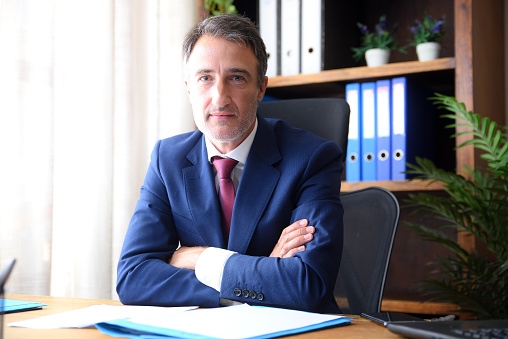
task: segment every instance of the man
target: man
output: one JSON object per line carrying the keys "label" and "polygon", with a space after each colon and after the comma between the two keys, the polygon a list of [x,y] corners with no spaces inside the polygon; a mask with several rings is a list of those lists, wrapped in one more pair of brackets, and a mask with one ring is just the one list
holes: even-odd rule
{"label": "man", "polygon": [[[235,15],[221,15],[201,21],[187,36],[183,48],[185,83],[193,109],[195,122],[199,130],[159,141],[155,146],[140,197],[126,235],[118,267],[117,291],[122,303],[169,306],[192,305],[211,307],[236,302],[323,312],[339,312],[333,297],[333,290],[342,252],[342,206],[339,198],[342,167],[342,152],[337,145],[304,131],[295,129],[280,120],[264,119],[256,114],[257,104],[262,100],[269,80],[265,75],[267,62],[265,47],[256,27],[246,18]],[[231,174],[218,174],[223,157],[236,165]],[[228,190],[237,192],[233,202],[229,196],[223,196]]]}

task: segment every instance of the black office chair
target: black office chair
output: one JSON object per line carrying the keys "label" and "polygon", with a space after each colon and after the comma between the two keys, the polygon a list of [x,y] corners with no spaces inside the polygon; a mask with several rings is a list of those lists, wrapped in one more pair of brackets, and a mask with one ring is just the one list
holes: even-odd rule
{"label": "black office chair", "polygon": [[334,291],[335,300],[343,313],[348,314],[359,314],[363,312],[379,312],[380,310],[385,280],[394,239],[398,222],[400,211],[399,203],[394,195],[386,189],[377,187],[371,187],[363,189],[340,194],[344,209],[344,245],[340,267]]}
{"label": "black office chair", "polygon": [[286,121],[295,127],[310,131],[317,135],[334,142],[339,145],[343,152],[343,161],[345,161],[347,145],[350,109],[348,104],[345,100],[336,98],[310,98],[308,99],[295,99],[261,102],[258,107],[258,113],[265,118],[274,118]]}
{"label": "black office chair", "polygon": [[[399,217],[400,209],[398,202],[394,195],[387,190],[382,188],[373,187],[341,194],[341,198],[344,208],[344,245],[341,263],[334,291],[334,296],[342,312],[348,314],[359,314],[363,312],[379,312],[392,245]],[[335,142],[340,146],[344,153],[344,161],[347,148],[347,139],[349,119],[349,107],[343,99],[320,99],[297,99],[260,103],[258,111],[263,117],[283,119],[296,127],[308,130],[322,137]]]}

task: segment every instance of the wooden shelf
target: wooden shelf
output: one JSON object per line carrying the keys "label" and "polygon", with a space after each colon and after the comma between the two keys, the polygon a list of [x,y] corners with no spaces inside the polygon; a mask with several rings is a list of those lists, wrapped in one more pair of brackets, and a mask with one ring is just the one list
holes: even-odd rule
{"label": "wooden shelf", "polygon": [[268,88],[274,88],[295,86],[319,84],[335,82],[361,81],[376,78],[403,76],[410,74],[416,74],[430,72],[449,70],[454,70],[456,62],[454,57],[449,57],[425,62],[413,61],[392,63],[377,67],[366,67],[368,66],[330,70],[326,70],[316,74],[301,74],[293,76],[278,76],[269,79]]}
{"label": "wooden shelf", "polygon": [[348,192],[374,186],[381,187],[393,192],[412,191],[436,191],[443,190],[445,184],[437,183],[433,183],[425,181],[415,179],[410,181],[380,181],[362,182],[364,181],[356,182],[347,182],[343,181],[341,185],[341,192]]}

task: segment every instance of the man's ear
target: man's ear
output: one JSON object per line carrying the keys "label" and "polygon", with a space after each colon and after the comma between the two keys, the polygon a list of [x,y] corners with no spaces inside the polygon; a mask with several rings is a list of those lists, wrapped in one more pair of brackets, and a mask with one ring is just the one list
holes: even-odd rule
{"label": "man's ear", "polygon": [[188,82],[185,80],[184,82],[188,95],[190,95],[190,90],[189,89]]}
{"label": "man's ear", "polygon": [[261,102],[265,94],[267,88],[268,82],[268,78],[266,75],[259,89],[258,94],[257,102]]}

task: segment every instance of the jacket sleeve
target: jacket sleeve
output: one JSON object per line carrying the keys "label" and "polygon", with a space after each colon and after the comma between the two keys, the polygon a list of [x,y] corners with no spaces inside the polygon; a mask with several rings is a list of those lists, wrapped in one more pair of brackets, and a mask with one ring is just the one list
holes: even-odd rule
{"label": "jacket sleeve", "polygon": [[116,290],[122,303],[126,304],[172,306],[192,306],[212,307],[219,306],[219,293],[198,281],[193,270],[180,269],[168,264],[168,260],[179,244],[179,238],[176,229],[166,187],[159,169],[158,149],[160,142],[158,142],[152,154],[151,161],[140,194],[140,198],[137,204],[126,234],[118,265]]}
{"label": "jacket sleeve", "polygon": [[[307,219],[316,229],[313,240],[306,245],[306,251],[296,253],[292,258],[275,258],[237,254],[229,258],[224,269],[221,291],[221,298],[253,304],[269,306],[277,306],[319,312],[339,311],[333,300],[333,291],[342,253],[343,231],[343,209],[340,200],[340,183],[342,171],[341,150],[333,143],[323,143],[311,156],[299,180],[292,191],[290,198],[294,201],[295,208],[291,211],[291,223],[303,218]],[[283,172],[280,180],[284,180]]]}

